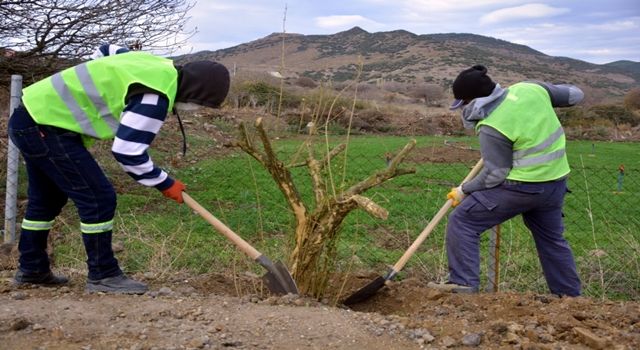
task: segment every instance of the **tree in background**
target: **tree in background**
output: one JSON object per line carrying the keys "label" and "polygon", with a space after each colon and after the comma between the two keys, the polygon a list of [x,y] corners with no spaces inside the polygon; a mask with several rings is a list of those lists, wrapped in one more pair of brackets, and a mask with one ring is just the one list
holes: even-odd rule
{"label": "tree in background", "polygon": [[624,105],[627,110],[634,112],[640,112],[640,88],[632,88],[625,96],[624,101]]}
{"label": "tree in background", "polygon": [[101,43],[112,43],[137,49],[143,48],[156,54],[167,55],[172,53],[183,46],[196,30],[186,31],[187,13],[195,4],[188,0],[20,0],[18,1],[2,1],[0,8],[0,84],[6,82],[11,74],[21,74],[26,81],[32,81],[87,58]]}

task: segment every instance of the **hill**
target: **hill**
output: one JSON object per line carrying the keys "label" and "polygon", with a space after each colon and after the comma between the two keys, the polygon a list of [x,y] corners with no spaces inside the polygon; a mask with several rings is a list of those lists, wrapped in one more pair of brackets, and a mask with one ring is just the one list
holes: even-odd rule
{"label": "hill", "polygon": [[[559,83],[566,82],[576,84],[585,90],[591,104],[615,101],[620,101],[629,89],[640,84],[640,62],[621,61],[600,65],[569,58],[549,56],[526,46],[480,35],[454,33],[417,35],[404,30],[370,33],[358,27],[331,35],[306,35],[287,33],[274,33],[263,38],[236,46],[215,51],[207,51],[176,57],[180,62],[202,59],[211,59],[219,61],[235,71],[277,71],[290,78],[304,76],[319,81],[345,81],[356,77],[358,67],[362,65],[361,81],[378,84],[393,82],[416,84],[427,83],[449,88],[456,75],[460,70],[479,63],[488,66],[491,77],[504,86],[523,80],[534,79]],[[284,53],[284,70],[282,67]]]}

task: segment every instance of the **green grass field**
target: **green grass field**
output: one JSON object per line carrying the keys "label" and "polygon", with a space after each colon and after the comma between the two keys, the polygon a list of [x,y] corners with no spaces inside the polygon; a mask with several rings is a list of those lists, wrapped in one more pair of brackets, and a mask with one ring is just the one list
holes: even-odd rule
{"label": "green grass field", "polygon": [[[573,247],[586,296],[634,299],[640,298],[640,221],[637,217],[639,202],[640,147],[633,143],[572,141],[567,145],[572,172],[569,183],[572,192],[567,196],[565,210],[566,236]],[[392,266],[445,202],[445,196],[449,189],[459,183],[475,162],[455,163],[412,162],[412,154],[443,146],[445,137],[418,137],[416,147],[402,166],[416,169],[415,174],[400,176],[370,190],[366,195],[388,210],[389,218],[385,221],[371,217],[361,210],[353,211],[345,221],[340,234],[336,267],[341,272],[371,270],[383,273]],[[167,200],[153,190],[133,185],[125,193],[120,192],[115,237],[126,248],[117,256],[128,271],[156,271],[189,270],[198,273],[231,269],[260,271],[260,267],[253,264],[202,219],[186,207]],[[285,259],[290,246],[293,218],[282,195],[269,175],[255,160],[238,150],[224,157],[204,157],[178,169],[171,169],[172,175],[186,183],[190,194],[218,218],[272,259]],[[500,285],[502,289],[547,292],[530,234],[518,217],[501,225]],[[385,153],[398,151],[411,139],[406,137],[352,136],[347,151],[332,161],[330,189],[340,191],[386,166]],[[444,253],[445,217],[404,269],[400,278],[409,275],[430,279],[441,278],[446,272],[446,257]],[[56,248],[59,264],[83,267],[85,257],[72,215],[66,215],[71,219],[59,229],[63,233]],[[284,163],[301,161],[306,153],[298,153],[302,139],[281,139],[273,144]],[[292,169],[295,182],[310,209],[314,206],[306,167]],[[490,257],[487,234],[482,239],[483,275]],[[331,140],[329,147],[321,137],[316,141],[317,155],[345,139]],[[622,163],[626,169],[622,192],[618,192],[618,167]],[[445,138],[462,142],[477,150],[477,143],[474,137]]]}

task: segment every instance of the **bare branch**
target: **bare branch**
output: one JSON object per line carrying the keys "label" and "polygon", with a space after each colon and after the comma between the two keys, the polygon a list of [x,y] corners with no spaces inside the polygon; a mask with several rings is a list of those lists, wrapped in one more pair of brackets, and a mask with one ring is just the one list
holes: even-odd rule
{"label": "bare branch", "polygon": [[330,160],[331,160],[346,149],[346,144],[340,144],[334,148],[326,155],[324,160],[321,163],[321,168],[323,168],[328,165],[330,164]]}
{"label": "bare branch", "polygon": [[264,166],[267,167],[266,161],[264,158],[255,147],[250,136],[247,131],[246,126],[243,122],[240,122],[239,127],[240,137],[240,141],[234,142],[231,143],[231,146],[239,147],[255,159]]}
{"label": "bare branch", "polygon": [[274,164],[278,161],[276,156],[274,152],[267,134],[262,123],[262,118],[258,118],[255,123],[256,130],[258,131],[258,135],[262,141],[266,158],[265,160],[270,164]]}
{"label": "bare branch", "polygon": [[316,204],[322,203],[325,197],[324,181],[321,172],[321,165],[313,156],[311,151],[311,147],[309,147],[309,157],[307,161],[309,172],[312,182]]}
{"label": "bare branch", "polygon": [[417,140],[411,140],[391,161],[389,165],[386,169],[377,172],[373,174],[366,179],[354,185],[343,193],[347,197],[362,193],[371,188],[394,177],[406,174],[415,173],[415,169],[397,169],[398,164],[402,161],[415,146]]}
{"label": "bare branch", "polygon": [[306,219],[306,214],[307,210],[297,189],[293,182],[291,174],[282,162],[277,159],[271,147],[270,141],[263,126],[260,117],[255,124],[257,132],[263,144],[264,153],[259,151],[255,146],[244,124],[241,122],[239,127],[240,133],[240,141],[230,144],[239,147],[263,165],[270,174],[284,195],[291,209],[299,222],[304,222]]}
{"label": "bare branch", "polygon": [[[87,59],[100,44],[109,43],[127,46],[132,41],[138,42],[146,50],[159,54],[171,54],[182,46],[195,34],[195,30],[185,30],[188,18],[187,13],[195,4],[195,0],[49,0],[24,0],[22,1],[2,1],[0,8],[0,47],[20,53],[16,58],[34,58],[27,63],[48,67],[54,70],[65,67],[59,67],[63,59],[68,67],[78,60]],[[11,59],[0,61],[0,73],[9,72],[30,76],[29,66]]]}
{"label": "bare branch", "polygon": [[369,198],[362,196],[358,195],[354,195],[349,199],[356,202],[360,208],[364,210],[373,216],[385,220],[388,218],[388,211],[379,205]]}
{"label": "bare branch", "polygon": [[[325,166],[329,164],[329,161],[342,152],[346,149],[346,144],[340,144],[333,149],[326,155],[324,160],[321,162],[320,167],[321,169],[325,167]],[[291,168],[306,166],[308,163],[308,161],[303,161],[305,162],[301,162],[289,165],[288,167]]]}

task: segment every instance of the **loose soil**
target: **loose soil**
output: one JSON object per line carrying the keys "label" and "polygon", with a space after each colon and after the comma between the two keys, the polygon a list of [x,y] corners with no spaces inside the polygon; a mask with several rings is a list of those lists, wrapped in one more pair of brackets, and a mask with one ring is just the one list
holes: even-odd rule
{"label": "loose soil", "polygon": [[[212,274],[193,276],[178,274],[161,278],[148,274],[134,277],[149,283],[151,290],[141,296],[93,294],[84,293],[84,272],[74,270],[60,271],[72,277],[69,285],[57,288],[17,287],[11,284],[12,270],[3,270],[0,288],[0,349],[325,349],[443,349],[447,348],[510,349],[640,349],[640,305],[636,302],[619,302],[580,298],[559,298],[549,295],[502,293],[483,293],[476,295],[450,294],[427,288],[425,282],[414,277],[391,283],[372,298],[349,309],[334,301],[333,295],[321,301],[299,296],[271,296],[263,289],[259,278],[250,274],[236,275]],[[379,275],[371,273],[352,276],[345,287],[344,296],[349,295]]]}

